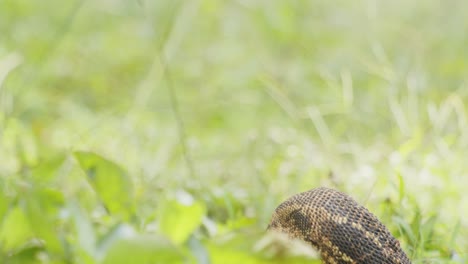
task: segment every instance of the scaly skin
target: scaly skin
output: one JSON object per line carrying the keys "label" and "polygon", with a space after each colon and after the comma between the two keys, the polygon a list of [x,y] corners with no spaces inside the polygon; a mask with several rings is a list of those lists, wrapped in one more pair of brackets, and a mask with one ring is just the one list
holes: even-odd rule
{"label": "scaly skin", "polygon": [[351,197],[338,191],[327,188],[318,188],[293,196],[279,205],[273,214],[268,229],[283,232],[294,238],[299,238],[309,243],[320,251],[323,264],[374,264],[378,263],[387,264],[411,264],[410,260],[401,248],[398,240],[394,238],[387,228],[371,213],[364,207],[360,205]]}

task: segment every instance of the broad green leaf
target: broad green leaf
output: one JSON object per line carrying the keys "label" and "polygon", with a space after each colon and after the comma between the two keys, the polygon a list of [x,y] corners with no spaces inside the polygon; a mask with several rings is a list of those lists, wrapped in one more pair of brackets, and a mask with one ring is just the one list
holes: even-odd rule
{"label": "broad green leaf", "polygon": [[166,202],[162,205],[159,218],[160,230],[176,244],[178,245],[184,243],[189,237],[200,225],[205,214],[206,209],[204,204],[188,198],[188,201],[170,200]]}
{"label": "broad green leaf", "polygon": [[32,227],[24,210],[21,207],[17,206],[8,211],[0,230],[0,245],[4,251],[9,251],[19,247],[23,245],[35,236],[34,235]]}
{"label": "broad green leaf", "polygon": [[75,152],[74,154],[78,161],[81,167],[85,171],[88,180],[109,212],[113,214],[120,214],[128,219],[131,215],[133,211],[133,189],[131,180],[127,172],[115,163],[104,158],[96,154],[88,152]]}
{"label": "broad green leaf", "polygon": [[187,256],[181,251],[175,247],[166,239],[162,237],[136,234],[131,227],[124,225],[120,225],[109,234],[103,242],[102,249],[104,248],[102,264],[108,264],[146,263],[162,264],[169,263],[181,263]]}

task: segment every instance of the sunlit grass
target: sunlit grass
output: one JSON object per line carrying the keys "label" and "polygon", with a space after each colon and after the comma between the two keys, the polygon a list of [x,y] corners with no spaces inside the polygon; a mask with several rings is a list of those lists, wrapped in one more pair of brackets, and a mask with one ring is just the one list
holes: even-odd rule
{"label": "sunlit grass", "polygon": [[[331,3],[324,1],[78,1],[71,3],[49,0],[43,3],[7,0],[0,9],[0,113],[0,189],[0,263],[109,263],[120,257],[119,249],[140,247],[140,261],[154,261],[152,251],[164,254],[166,262],[184,259],[206,263],[206,259],[239,258],[246,263],[274,263],[268,257],[271,252],[255,252],[255,242],[260,240],[273,210],[282,200],[295,193],[319,186],[330,186],[345,191],[374,212],[398,238],[415,263],[464,263],[468,257],[468,221],[463,217],[468,208],[466,162],[468,139],[466,72],[466,49],[468,21],[463,11],[468,6],[462,1],[445,4],[434,1],[362,1]],[[78,165],[74,151],[95,152],[127,172],[133,184],[135,208],[117,209],[130,217],[123,219],[110,212],[101,190],[93,187],[91,174]],[[179,229],[168,228],[167,221],[186,217],[195,219]],[[194,206],[171,214],[168,205]],[[11,231],[16,218],[19,222],[17,236]]]}

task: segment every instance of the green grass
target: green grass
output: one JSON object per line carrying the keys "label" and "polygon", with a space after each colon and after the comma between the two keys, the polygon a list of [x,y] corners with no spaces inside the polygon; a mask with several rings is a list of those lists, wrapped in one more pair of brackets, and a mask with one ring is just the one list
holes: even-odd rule
{"label": "green grass", "polygon": [[289,195],[319,186],[330,186],[348,193],[375,213],[391,230],[415,263],[464,263],[468,261],[468,197],[464,187],[468,185],[468,107],[467,69],[468,18],[465,14],[468,4],[462,1],[336,1],[222,1],[206,0],[184,1],[42,1],[0,0],[0,209],[0,263],[303,263],[309,254],[306,250],[295,251],[280,238],[263,235],[273,209]]}

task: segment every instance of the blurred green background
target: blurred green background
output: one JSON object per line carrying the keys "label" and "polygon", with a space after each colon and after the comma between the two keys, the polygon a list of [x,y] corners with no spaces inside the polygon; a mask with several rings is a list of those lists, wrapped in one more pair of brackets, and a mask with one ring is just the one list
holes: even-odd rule
{"label": "blurred green background", "polygon": [[319,186],[329,186],[348,193],[378,216],[401,242],[404,249],[415,263],[466,263],[468,259],[468,196],[465,189],[468,184],[468,107],[468,48],[468,1],[390,1],[368,0],[345,1],[215,0],[143,0],[57,1],[0,0],[0,263],[293,263],[319,263],[303,252],[294,252],[277,240],[263,235],[273,209],[290,195]]}

